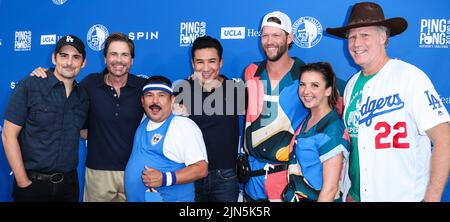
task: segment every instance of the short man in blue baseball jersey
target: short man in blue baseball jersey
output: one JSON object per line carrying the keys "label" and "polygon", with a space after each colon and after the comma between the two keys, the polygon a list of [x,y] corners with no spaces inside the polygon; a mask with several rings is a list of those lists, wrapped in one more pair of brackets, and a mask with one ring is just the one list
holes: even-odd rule
{"label": "short man in blue baseball jersey", "polygon": [[208,172],[208,167],[206,150],[201,131],[195,123],[188,118],[180,116],[174,116],[171,109],[175,98],[173,92],[170,80],[161,76],[153,76],[148,78],[143,88],[143,93],[141,100],[146,116],[136,131],[132,153],[125,170],[125,190],[127,201],[135,202],[156,201],[156,199],[146,199],[146,197],[156,195],[146,195],[146,192],[151,192],[158,193],[163,202],[190,202],[194,201],[195,195],[194,181],[207,176]]}

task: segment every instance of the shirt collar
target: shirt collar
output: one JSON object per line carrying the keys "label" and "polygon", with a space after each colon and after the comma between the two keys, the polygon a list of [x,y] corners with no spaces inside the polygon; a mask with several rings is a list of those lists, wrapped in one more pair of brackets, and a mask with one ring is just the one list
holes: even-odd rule
{"label": "shirt collar", "polygon": [[[62,84],[63,85],[62,81],[58,80],[55,75],[54,72],[54,68],[52,68],[47,71],[47,77],[48,81],[47,88],[47,93],[48,93],[55,87]],[[74,79],[73,85],[74,85],[73,89],[78,93],[79,87],[79,83],[75,80]]]}
{"label": "shirt collar", "polygon": [[[127,77],[127,81],[124,87],[133,87],[133,88],[137,87],[141,87],[141,85],[139,85],[139,82],[137,78],[139,78],[130,73],[128,73]],[[99,78],[97,82],[97,86],[99,87],[103,87],[104,85],[109,87],[111,87],[107,85],[105,81],[105,75],[109,74],[108,73],[108,70],[105,68],[103,72],[99,76]]]}

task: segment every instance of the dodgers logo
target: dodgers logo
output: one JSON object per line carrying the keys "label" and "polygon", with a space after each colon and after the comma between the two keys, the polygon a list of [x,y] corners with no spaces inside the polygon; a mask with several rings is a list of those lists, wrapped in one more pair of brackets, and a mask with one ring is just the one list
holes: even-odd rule
{"label": "dodgers logo", "polygon": [[158,134],[154,134],[152,138],[151,143],[153,146],[157,144],[161,140],[163,136],[161,134],[157,133]]}
{"label": "dodgers logo", "polygon": [[52,0],[53,3],[57,5],[62,5],[68,0]]}
{"label": "dodgers logo", "polygon": [[96,51],[100,51],[104,48],[104,44],[107,37],[108,37],[109,33],[106,27],[100,24],[94,24],[89,30],[87,34],[87,41],[88,45],[92,50]]}
{"label": "dodgers logo", "polygon": [[321,23],[316,19],[312,17],[306,16],[298,19],[293,25],[294,42],[298,47],[305,48],[311,48],[313,47],[319,43],[323,35],[323,29]]}
{"label": "dodgers logo", "polygon": [[359,120],[359,124],[365,123],[368,128],[372,124],[372,119],[378,116],[392,112],[403,108],[404,107],[404,103],[400,97],[400,96],[397,92],[397,94],[386,96],[388,97],[371,100],[369,95],[366,101],[361,107],[361,119]]}
{"label": "dodgers logo", "polygon": [[438,99],[432,94],[431,95],[427,89],[426,91],[423,92],[426,94],[426,95],[429,102],[429,106],[432,107],[433,111],[434,110],[438,108],[441,108],[442,106]]}

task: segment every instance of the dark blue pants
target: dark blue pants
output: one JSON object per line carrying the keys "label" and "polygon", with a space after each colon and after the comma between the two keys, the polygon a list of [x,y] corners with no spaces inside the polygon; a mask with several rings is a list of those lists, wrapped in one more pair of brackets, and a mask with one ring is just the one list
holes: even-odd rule
{"label": "dark blue pants", "polygon": [[208,176],[195,182],[196,194],[196,202],[237,202],[239,194],[239,184],[235,169],[233,168],[231,169],[214,169],[208,171]]}

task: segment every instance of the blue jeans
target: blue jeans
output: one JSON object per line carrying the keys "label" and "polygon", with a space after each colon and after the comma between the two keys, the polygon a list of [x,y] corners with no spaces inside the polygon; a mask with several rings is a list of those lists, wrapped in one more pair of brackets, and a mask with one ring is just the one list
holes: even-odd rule
{"label": "blue jeans", "polygon": [[216,169],[208,171],[208,176],[195,182],[196,194],[196,202],[237,202],[239,193],[239,184],[235,168],[230,169]]}

